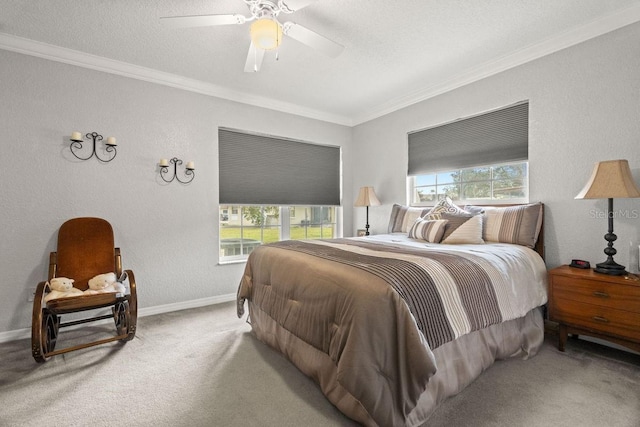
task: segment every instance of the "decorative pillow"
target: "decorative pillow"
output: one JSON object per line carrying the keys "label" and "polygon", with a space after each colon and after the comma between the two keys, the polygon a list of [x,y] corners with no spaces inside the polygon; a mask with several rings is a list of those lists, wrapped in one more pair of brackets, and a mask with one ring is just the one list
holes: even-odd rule
{"label": "decorative pillow", "polygon": [[445,213],[456,214],[466,214],[470,213],[466,211],[453,203],[451,199],[447,196],[439,201],[426,215],[432,215]]}
{"label": "decorative pillow", "polygon": [[485,207],[483,239],[486,241],[517,244],[533,248],[538,238],[542,223],[543,206],[541,202],[532,204],[504,207]]}
{"label": "decorative pillow", "polygon": [[465,213],[454,214],[450,213],[441,213],[435,214],[428,215],[424,218],[431,220],[438,219],[444,219],[448,221],[445,230],[443,237],[444,240],[455,231],[459,227],[471,218],[473,215]]}
{"label": "decorative pillow", "polygon": [[483,219],[482,215],[478,215],[466,216],[460,215],[442,214],[444,218],[446,216],[452,216],[460,223],[447,235],[448,230],[445,230],[445,235],[440,243],[447,244],[481,244],[485,243],[483,239]]}
{"label": "decorative pillow", "polygon": [[[453,232],[475,215],[471,213],[453,203],[449,197],[440,200],[425,216],[425,218],[430,220],[441,219],[446,219],[448,222],[445,229],[445,234],[444,232],[442,243],[444,243]],[[474,238],[468,239],[478,243],[478,239]],[[481,240],[482,235],[481,233],[480,238]]]}
{"label": "decorative pillow", "polygon": [[388,233],[399,232],[407,233],[418,217],[423,217],[429,210],[429,208],[423,208],[411,207],[394,204],[392,208],[388,229]]}
{"label": "decorative pillow", "polygon": [[418,217],[409,231],[408,237],[415,239],[423,240],[432,243],[439,243],[444,235],[446,223],[449,221],[445,220],[428,220]]}

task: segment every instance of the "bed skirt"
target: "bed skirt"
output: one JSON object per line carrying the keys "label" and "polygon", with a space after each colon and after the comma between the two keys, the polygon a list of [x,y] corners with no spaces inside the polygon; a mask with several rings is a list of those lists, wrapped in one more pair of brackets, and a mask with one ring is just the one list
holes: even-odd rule
{"label": "bed skirt", "polygon": [[497,360],[515,357],[525,359],[532,357],[538,352],[543,343],[544,337],[544,322],[541,308],[535,308],[525,316],[470,333],[439,347],[433,351],[438,369],[435,375],[431,377],[426,389],[420,397],[417,406],[409,415],[406,426],[416,427],[422,425],[430,416],[438,405],[447,398],[459,393]]}

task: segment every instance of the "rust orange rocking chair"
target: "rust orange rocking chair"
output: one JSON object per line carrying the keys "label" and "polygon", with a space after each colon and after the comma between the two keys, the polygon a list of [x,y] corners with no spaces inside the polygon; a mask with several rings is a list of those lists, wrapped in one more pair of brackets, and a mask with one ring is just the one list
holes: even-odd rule
{"label": "rust orange rocking chair", "polygon": [[[39,283],[35,293],[32,318],[32,353],[35,360],[40,363],[44,362],[52,356],[114,341],[126,342],[134,338],[137,324],[137,296],[134,273],[130,270],[125,270],[129,283],[129,290],[125,293],[104,293],[56,298],[45,302],[45,297],[49,290],[49,281],[55,277],[65,277],[74,279],[74,287],[83,291],[87,289],[89,279],[100,274],[114,272],[119,279],[123,274],[120,249],[115,247],[112,227],[106,220],[98,218],[77,218],[66,221],[58,231],[57,252],[50,252],[48,281]],[[55,348],[60,328],[102,320],[113,318],[115,325],[115,336],[87,342],[56,350]],[[94,315],[93,317],[61,323],[62,315],[111,307],[111,314]]]}

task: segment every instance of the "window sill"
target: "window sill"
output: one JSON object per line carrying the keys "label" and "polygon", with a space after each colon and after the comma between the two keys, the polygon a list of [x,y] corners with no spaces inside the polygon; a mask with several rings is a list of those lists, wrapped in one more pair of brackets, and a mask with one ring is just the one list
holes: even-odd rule
{"label": "window sill", "polygon": [[236,259],[238,260],[233,260],[219,261],[217,265],[228,265],[235,264],[246,263],[247,261],[247,259]]}

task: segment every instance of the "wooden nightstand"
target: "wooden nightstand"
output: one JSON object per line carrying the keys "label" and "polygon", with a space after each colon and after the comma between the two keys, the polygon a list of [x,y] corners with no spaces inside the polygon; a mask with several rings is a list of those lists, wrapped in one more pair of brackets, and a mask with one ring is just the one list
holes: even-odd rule
{"label": "wooden nightstand", "polygon": [[590,269],[577,269],[565,265],[549,271],[549,319],[558,323],[559,342],[558,349],[564,351],[568,333],[587,335],[607,340],[640,352],[640,280],[636,275],[622,276],[611,276],[594,272]]}

